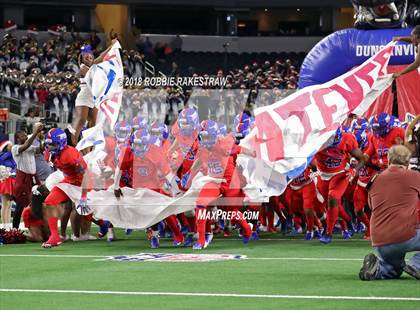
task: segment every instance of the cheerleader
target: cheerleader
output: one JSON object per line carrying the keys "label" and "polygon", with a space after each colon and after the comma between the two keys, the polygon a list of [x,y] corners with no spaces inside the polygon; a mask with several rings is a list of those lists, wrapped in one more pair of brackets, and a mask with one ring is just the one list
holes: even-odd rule
{"label": "cheerleader", "polygon": [[15,181],[16,164],[14,160],[11,152],[12,144],[10,141],[2,141],[0,144],[0,167],[2,172],[0,174],[0,191],[2,207],[1,210],[1,217],[4,229],[11,228],[10,220],[11,216],[11,212],[10,208],[12,199],[13,189],[13,185]]}
{"label": "cheerleader", "polygon": [[79,54],[80,78],[80,90],[76,98],[75,105],[76,119],[73,127],[71,131],[72,134],[71,139],[72,146],[76,146],[82,129],[86,124],[86,120],[88,123],[87,128],[95,127],[97,114],[98,111],[93,100],[93,96],[86,83],[86,75],[92,65],[101,63],[107,52],[109,51],[116,40],[114,39],[109,47],[96,58],[95,59],[90,45],[86,45],[82,46],[80,56]]}

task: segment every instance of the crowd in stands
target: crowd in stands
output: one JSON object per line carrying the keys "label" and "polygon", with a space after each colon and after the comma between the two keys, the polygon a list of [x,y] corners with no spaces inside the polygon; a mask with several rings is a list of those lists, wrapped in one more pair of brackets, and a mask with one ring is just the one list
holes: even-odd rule
{"label": "crowd in stands", "polygon": [[[85,37],[71,33],[55,33],[45,42],[41,42],[33,32],[17,39],[13,32],[6,32],[0,46],[0,91],[4,96],[19,99],[21,103],[21,115],[27,113],[30,107],[41,117],[48,117],[52,114],[60,118],[61,123],[71,122],[79,84],[78,76],[79,70],[78,60],[81,46],[89,43],[96,54],[100,53],[104,44],[94,31]],[[282,53],[278,54],[228,54],[225,68],[221,69],[225,55],[220,53],[182,52],[182,40],[178,35],[170,44],[162,43],[152,44],[148,38],[136,41],[137,50],[125,50],[121,52],[125,76],[130,77],[140,77],[145,75],[144,59],[148,60],[168,76],[215,76],[228,78],[223,89],[240,89],[242,94],[246,91],[248,100],[255,102],[259,90],[273,89],[270,95],[259,96],[257,105],[267,104],[284,94],[284,90],[295,89],[297,85],[299,65],[304,55]],[[127,92],[124,101],[124,105],[138,105],[139,109],[135,113],[140,111],[151,112],[164,118],[170,123],[190,98],[193,90],[176,87],[161,91],[153,90],[146,93],[135,91]],[[243,103],[243,96],[226,98],[209,95],[209,91],[205,90],[194,98],[201,98],[201,102],[208,100],[215,101],[210,112],[220,116],[224,115],[229,118],[238,111],[235,107]],[[235,101],[230,106],[231,113],[226,112],[226,104]]]}

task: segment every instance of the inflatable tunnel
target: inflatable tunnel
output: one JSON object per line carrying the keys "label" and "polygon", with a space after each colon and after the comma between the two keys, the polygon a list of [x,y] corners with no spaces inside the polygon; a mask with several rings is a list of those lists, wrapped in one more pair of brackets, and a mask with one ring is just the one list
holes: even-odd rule
{"label": "inflatable tunnel", "polygon": [[[390,42],[394,36],[409,36],[411,32],[412,28],[405,28],[401,29],[390,29],[370,30],[348,29],[338,31],[328,36],[318,43],[308,54],[301,67],[299,82],[299,89],[312,85],[321,84],[331,80],[347,72],[354,67],[361,64],[373,55],[383,46]],[[398,78],[396,82],[399,118],[403,120],[407,112],[414,114],[420,114],[420,72],[416,70]],[[415,46],[409,43],[399,42],[395,47],[387,70],[391,73],[399,71],[406,66],[414,61],[416,53]],[[391,87],[381,95],[366,114],[368,116],[375,114],[381,111],[392,113],[392,108],[394,99],[394,95]]]}

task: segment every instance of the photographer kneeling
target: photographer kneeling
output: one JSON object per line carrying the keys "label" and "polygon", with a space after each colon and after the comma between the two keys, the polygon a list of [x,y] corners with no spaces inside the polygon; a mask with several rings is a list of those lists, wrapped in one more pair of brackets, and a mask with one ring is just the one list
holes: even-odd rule
{"label": "photographer kneeling", "polygon": [[420,281],[420,252],[416,253],[407,265],[405,261],[406,252],[420,251],[420,229],[418,217],[418,207],[420,195],[420,173],[408,169],[410,159],[412,155],[409,149],[401,145],[395,145],[388,152],[389,167],[379,175],[373,178],[368,191],[368,202],[372,211],[371,220],[371,236],[372,244],[379,256],[372,253],[366,256],[359,274],[360,280],[375,280],[399,278],[404,271]]}

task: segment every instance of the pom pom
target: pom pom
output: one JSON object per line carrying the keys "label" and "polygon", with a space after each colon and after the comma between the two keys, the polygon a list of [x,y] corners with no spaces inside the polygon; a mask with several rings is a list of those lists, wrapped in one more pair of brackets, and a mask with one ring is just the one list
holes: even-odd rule
{"label": "pom pom", "polygon": [[6,231],[5,229],[0,229],[0,243],[7,244],[11,244],[24,243],[26,242],[26,238],[22,231],[18,229],[13,228],[11,229]]}

